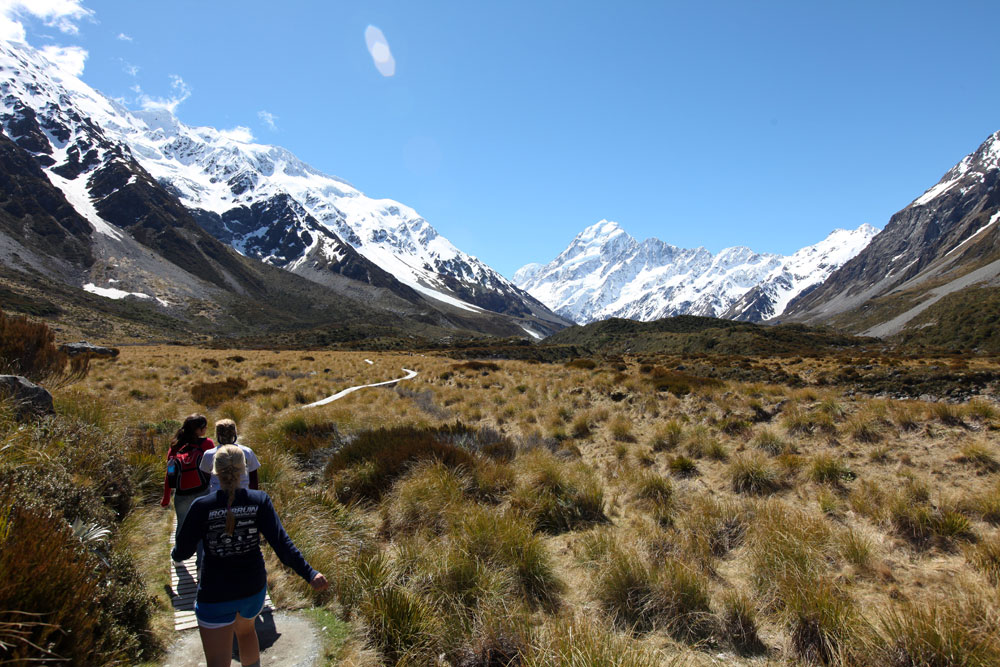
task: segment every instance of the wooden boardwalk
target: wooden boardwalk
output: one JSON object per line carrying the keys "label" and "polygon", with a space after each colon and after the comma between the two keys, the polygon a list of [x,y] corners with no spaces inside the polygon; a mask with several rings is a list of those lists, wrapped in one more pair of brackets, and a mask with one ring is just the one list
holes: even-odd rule
{"label": "wooden boardwalk", "polygon": [[[197,621],[195,616],[194,607],[197,590],[196,556],[192,555],[190,558],[180,563],[170,562],[171,574],[172,605],[174,609],[174,631],[182,631],[197,628]],[[172,551],[175,542],[176,524],[176,513],[173,524],[174,529],[170,535],[170,546]],[[264,610],[273,608],[269,594],[265,597]]]}

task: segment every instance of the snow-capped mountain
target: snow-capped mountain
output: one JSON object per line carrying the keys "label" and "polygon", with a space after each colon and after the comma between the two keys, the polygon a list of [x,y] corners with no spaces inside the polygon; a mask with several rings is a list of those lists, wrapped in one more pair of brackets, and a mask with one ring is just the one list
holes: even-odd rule
{"label": "snow-capped mountain", "polygon": [[[392,200],[369,198],[345,181],[317,171],[283,148],[253,143],[245,133],[186,126],[168,112],[133,111],[97,92],[71,73],[62,71],[32,47],[0,42],[0,123],[5,134],[34,156],[50,180],[99,235],[119,244],[134,245],[134,240],[122,228],[123,207],[107,200],[117,191],[129,192],[137,181],[156,188],[208,232],[242,254],[291,271],[321,284],[342,286],[344,277],[388,290],[410,303],[431,304],[450,313],[487,314],[494,312],[525,319],[525,330],[547,333],[565,326],[565,322],[481,261],[458,250],[413,209]],[[126,178],[110,181],[98,194],[95,174],[113,164],[121,164]],[[151,291],[148,284],[126,288],[135,293]],[[78,283],[95,282],[91,276],[83,276]],[[170,302],[168,294],[149,294]]]}
{"label": "snow-capped mountain", "polygon": [[929,327],[937,325],[922,314],[947,296],[982,287],[996,287],[1000,282],[1000,188],[1000,132],[996,132],[945,174],[940,181],[891,217],[884,230],[863,251],[837,271],[822,285],[791,304],[783,319],[814,323],[827,322],[868,335],[883,336],[895,334],[910,326]]}
{"label": "snow-capped mountain", "polygon": [[826,240],[787,256],[757,252],[742,246],[727,248],[714,255],[703,248],[683,249],[652,238],[639,242],[614,222],[603,220],[582,231],[559,256],[546,265],[530,264],[520,268],[512,280],[558,313],[581,324],[616,316],[645,321],[684,314],[762,321],[778,316],[795,296],[825,280],[835,269],[862,250],[879,230],[865,224],[855,230],[835,230]]}

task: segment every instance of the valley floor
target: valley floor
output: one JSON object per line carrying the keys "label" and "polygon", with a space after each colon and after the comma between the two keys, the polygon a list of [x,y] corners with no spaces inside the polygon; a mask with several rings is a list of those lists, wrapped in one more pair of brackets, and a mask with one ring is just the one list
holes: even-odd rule
{"label": "valley floor", "polygon": [[[372,664],[534,665],[759,664],[784,661],[866,665],[927,664],[997,664],[1000,646],[995,629],[1000,616],[1000,413],[991,384],[970,400],[959,380],[959,402],[871,397],[856,390],[871,376],[887,379],[932,368],[986,377],[1000,369],[995,360],[800,358],[686,360],[674,357],[579,359],[565,365],[511,361],[469,362],[431,355],[308,351],[209,350],[186,347],[126,347],[115,362],[97,362],[87,379],[56,394],[63,417],[87,421],[114,434],[135,471],[143,470],[133,532],[159,535],[156,548],[133,543],[137,564],[158,604],[151,624],[163,645],[174,640],[161,619],[170,612],[163,585],[166,543],[156,485],[168,439],[182,417],[194,412],[238,421],[242,443],[251,446],[263,462],[261,481],[300,549],[333,583],[331,594],[315,594],[267,553],[270,592],[278,609],[326,614],[342,635],[324,639],[329,663]],[[802,386],[701,377],[691,368],[709,363],[749,365]],[[419,374],[398,384],[362,389],[324,406],[302,407],[349,387],[401,377],[403,367]]]}

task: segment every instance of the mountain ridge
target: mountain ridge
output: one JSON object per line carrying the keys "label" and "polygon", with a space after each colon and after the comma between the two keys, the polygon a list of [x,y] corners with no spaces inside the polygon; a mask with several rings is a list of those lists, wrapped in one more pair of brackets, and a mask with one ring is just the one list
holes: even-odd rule
{"label": "mountain ridge", "polygon": [[560,314],[582,324],[616,316],[643,321],[688,314],[759,322],[777,317],[794,297],[818,284],[838,266],[862,249],[879,230],[864,224],[854,230],[835,230],[825,239],[790,256],[756,252],[745,246],[728,247],[713,255],[703,247],[686,250],[652,237],[641,242],[630,236],[617,222],[602,220],[579,233],[561,254],[547,264],[527,264],[515,273],[513,281]]}

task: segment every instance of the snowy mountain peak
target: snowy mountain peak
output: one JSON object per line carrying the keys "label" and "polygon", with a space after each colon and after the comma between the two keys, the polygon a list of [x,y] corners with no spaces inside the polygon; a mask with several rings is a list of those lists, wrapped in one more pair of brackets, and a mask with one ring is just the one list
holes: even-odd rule
{"label": "snowy mountain peak", "polygon": [[[683,249],[653,238],[638,243],[616,223],[602,220],[577,235],[566,250],[547,265],[528,264],[515,274],[514,282],[561,315],[582,323],[613,317],[649,320],[682,314],[691,314],[761,320],[775,318],[796,295],[825,279],[837,268],[863,249],[878,230],[866,223],[855,230],[836,230],[820,243],[807,247],[788,257],[769,253],[758,253],[745,246],[728,247],[714,256],[703,248]],[[735,312],[730,312],[741,299],[753,293],[752,298]]]}
{"label": "snowy mountain peak", "polygon": [[[417,292],[451,308],[477,313],[489,311],[526,318],[547,318],[557,329],[564,324],[534,299],[478,259],[459,250],[411,208],[393,200],[369,198],[346,181],[320,172],[284,148],[256,143],[248,130],[238,127],[231,130],[184,125],[167,109],[132,111],[94,90],[71,72],[63,71],[32,47],[0,42],[0,119],[4,132],[53,172],[54,183],[85,206],[93,196],[80,176],[111,157],[134,161],[186,209],[202,228],[246,255],[322,282],[327,269],[377,286],[389,285],[400,294]],[[92,222],[97,230],[111,235],[115,229]],[[346,261],[356,262],[350,272],[340,265]],[[552,330],[547,325],[535,323],[534,329]],[[75,160],[70,174],[66,159]],[[385,271],[391,279],[373,276]]]}

